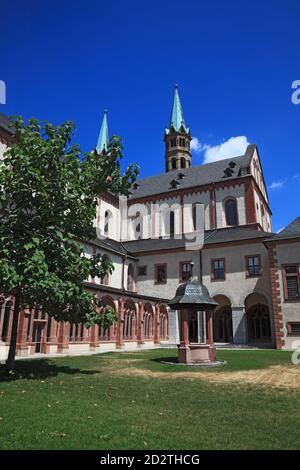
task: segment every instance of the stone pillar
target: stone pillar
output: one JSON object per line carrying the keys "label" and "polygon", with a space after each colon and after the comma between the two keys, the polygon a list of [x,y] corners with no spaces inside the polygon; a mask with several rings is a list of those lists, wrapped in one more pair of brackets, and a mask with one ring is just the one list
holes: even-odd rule
{"label": "stone pillar", "polygon": [[157,306],[153,307],[154,312],[153,312],[154,330],[154,344],[158,345],[159,343],[160,345],[159,328],[159,313],[160,315],[159,305],[155,305]]}
{"label": "stone pillar", "polygon": [[27,309],[22,310],[19,315],[18,329],[17,338],[16,351],[16,355],[20,356],[24,356],[28,355],[28,349],[27,334],[28,322],[30,315],[30,311],[27,307]]}
{"label": "stone pillar", "polygon": [[233,343],[236,344],[247,344],[247,328],[246,315],[244,306],[240,307],[232,307],[232,317],[233,339]]}
{"label": "stone pillar", "polygon": [[58,338],[57,351],[59,353],[63,353],[68,351],[69,347],[68,329],[67,325],[68,326],[66,322],[61,321],[59,324]]}
{"label": "stone pillar", "polygon": [[99,326],[97,325],[92,325],[91,328],[90,346],[90,350],[94,350],[99,347],[100,344],[99,339]]}
{"label": "stone pillar", "polygon": [[124,313],[124,302],[123,298],[120,298],[118,304],[118,322],[117,326],[116,343],[116,349],[120,349],[124,347],[123,331]]}
{"label": "stone pillar", "polygon": [[190,362],[190,358],[189,337],[189,313],[188,309],[182,309],[180,315],[180,344],[178,348],[178,361],[181,363],[185,363]]}
{"label": "stone pillar", "polygon": [[213,316],[212,311],[208,311],[206,312],[206,316],[207,322],[206,320],[207,330],[207,338],[206,343],[209,344],[213,344]]}
{"label": "stone pillar", "polygon": [[137,343],[138,347],[142,347],[141,346],[144,342],[144,306],[142,302],[139,303],[138,314],[138,330]]}

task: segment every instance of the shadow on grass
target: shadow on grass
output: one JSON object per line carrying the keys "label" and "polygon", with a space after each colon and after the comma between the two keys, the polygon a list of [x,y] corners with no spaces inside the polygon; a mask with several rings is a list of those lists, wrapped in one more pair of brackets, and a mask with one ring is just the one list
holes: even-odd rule
{"label": "shadow on grass", "polygon": [[7,382],[16,380],[21,379],[30,379],[34,380],[39,379],[44,379],[57,376],[59,374],[65,374],[76,375],[74,374],[91,375],[97,374],[100,372],[96,370],[84,370],[77,368],[73,368],[68,366],[58,365],[52,362],[45,359],[34,360],[18,361],[16,363],[15,369],[13,373],[9,372],[5,369],[5,365],[0,365],[0,382]]}
{"label": "shadow on grass", "polygon": [[178,362],[177,356],[172,356],[168,357],[162,357],[149,359],[153,362],[162,364],[160,363],[163,363],[167,362],[174,363],[176,365]]}

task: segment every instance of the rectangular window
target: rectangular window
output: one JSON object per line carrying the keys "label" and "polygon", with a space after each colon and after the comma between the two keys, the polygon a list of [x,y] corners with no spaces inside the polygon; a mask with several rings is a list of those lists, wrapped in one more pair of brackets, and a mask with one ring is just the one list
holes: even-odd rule
{"label": "rectangular window", "polygon": [[156,265],[155,266],[155,283],[158,284],[163,284],[167,282],[167,264],[158,264]]}
{"label": "rectangular window", "polygon": [[246,256],[246,273],[247,277],[256,277],[261,275],[261,259],[260,255],[255,255],[251,256]]}
{"label": "rectangular window", "polygon": [[141,276],[146,276],[147,274],[147,266],[139,266],[138,269],[138,275]]}
{"label": "rectangular window", "polygon": [[296,264],[292,265],[287,265],[283,266],[282,273],[283,271],[283,276],[284,294],[285,300],[298,300],[299,298],[300,285],[299,272],[299,266]]}
{"label": "rectangular window", "polygon": [[180,280],[183,281],[187,281],[191,278],[192,274],[192,266],[191,262],[180,262],[179,266],[180,276]]}
{"label": "rectangular window", "polygon": [[300,336],[300,322],[290,322],[288,323],[287,324],[287,329],[288,335],[295,336]]}
{"label": "rectangular window", "polygon": [[212,262],[212,266],[211,279],[214,280],[225,280],[225,259],[223,258],[221,259],[213,259]]}

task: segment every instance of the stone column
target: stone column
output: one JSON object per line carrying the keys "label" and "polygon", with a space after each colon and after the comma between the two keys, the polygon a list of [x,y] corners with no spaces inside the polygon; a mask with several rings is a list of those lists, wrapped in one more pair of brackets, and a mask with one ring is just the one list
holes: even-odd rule
{"label": "stone column", "polygon": [[30,316],[30,311],[27,307],[27,309],[22,310],[19,315],[18,329],[17,338],[16,351],[16,355],[20,356],[24,356],[28,355],[27,329],[28,327],[28,320]]}
{"label": "stone column", "polygon": [[189,337],[189,313],[188,309],[183,309],[180,313],[180,344],[178,350],[178,361],[181,363],[185,363],[190,362],[190,358]]}
{"label": "stone column", "polygon": [[155,305],[157,306],[153,307],[154,313],[153,312],[154,330],[154,344],[158,345],[159,343],[160,345],[159,328],[159,315],[160,311],[159,309],[159,305]]}
{"label": "stone column", "polygon": [[233,343],[236,344],[247,344],[247,328],[246,315],[244,306],[240,307],[232,307],[232,317],[233,339]]}
{"label": "stone column", "polygon": [[124,313],[124,302],[123,298],[120,298],[118,304],[118,322],[117,326],[116,343],[116,349],[120,349],[124,347],[123,331]]}
{"label": "stone column", "polygon": [[100,342],[99,341],[99,326],[97,325],[92,325],[91,328],[90,346],[90,350],[94,350],[99,347]]}
{"label": "stone column", "polygon": [[213,316],[212,311],[208,311],[206,312],[206,316],[207,322],[206,320],[207,329],[206,333],[207,339],[207,344],[213,344]]}
{"label": "stone column", "polygon": [[68,328],[67,326],[68,326],[66,322],[61,321],[59,324],[58,338],[57,351],[59,353],[67,352],[69,348]]}
{"label": "stone column", "polygon": [[142,347],[141,346],[144,342],[144,330],[143,325],[144,325],[143,321],[144,315],[144,306],[142,302],[139,303],[138,316],[138,332],[137,343],[138,347]]}

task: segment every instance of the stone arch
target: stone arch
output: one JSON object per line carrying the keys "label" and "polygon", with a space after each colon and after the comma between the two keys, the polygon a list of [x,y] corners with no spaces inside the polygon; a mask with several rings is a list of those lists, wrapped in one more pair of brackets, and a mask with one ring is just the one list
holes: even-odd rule
{"label": "stone arch", "polygon": [[[101,327],[99,327],[99,333],[100,341],[110,341],[114,340],[116,333],[117,324],[115,324],[105,330]],[[110,307],[114,310],[116,310],[114,301],[112,297],[108,295],[104,295],[101,299],[101,303],[104,308],[104,306],[108,306]],[[101,307],[100,310],[99,314],[101,315]]]}
{"label": "stone arch", "polygon": [[219,304],[216,308],[213,314],[213,326],[214,342],[223,342],[225,343],[233,341],[233,336],[232,313],[232,306],[231,301],[228,296],[221,294],[214,296],[214,298]]}
{"label": "stone arch", "polygon": [[177,164],[176,159],[175,157],[171,159],[171,169],[174,170],[177,168]]}
{"label": "stone arch", "polygon": [[272,340],[271,322],[269,304],[267,299],[262,293],[254,292],[245,298],[245,307],[247,322],[248,339],[248,343],[270,343]]}
{"label": "stone arch", "polygon": [[160,339],[165,340],[167,340],[169,335],[169,322],[168,307],[164,304],[160,304],[159,307],[159,335]]}
{"label": "stone arch", "polygon": [[131,299],[126,299],[125,304],[124,302],[123,319],[123,337],[125,341],[128,340],[136,340],[137,338],[137,316],[136,307],[134,303]]}
{"label": "stone arch", "polygon": [[153,339],[154,335],[154,311],[153,307],[150,303],[146,303],[144,306],[143,322],[144,334],[144,339]]}

